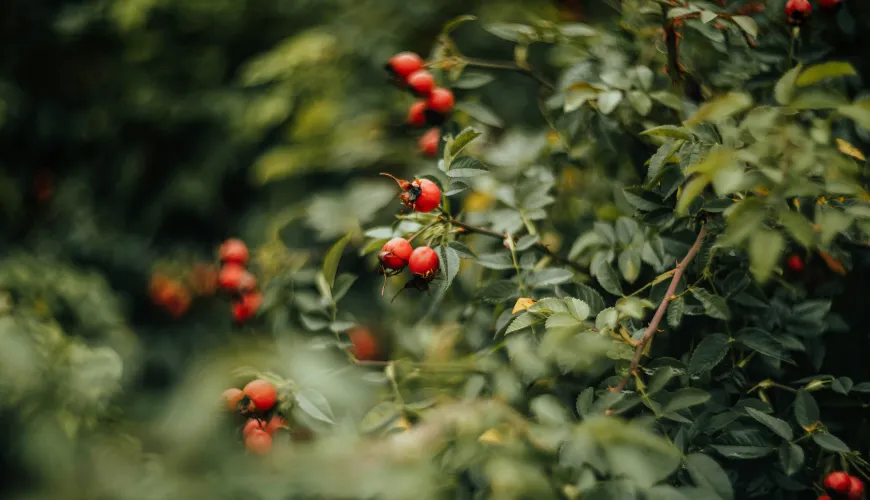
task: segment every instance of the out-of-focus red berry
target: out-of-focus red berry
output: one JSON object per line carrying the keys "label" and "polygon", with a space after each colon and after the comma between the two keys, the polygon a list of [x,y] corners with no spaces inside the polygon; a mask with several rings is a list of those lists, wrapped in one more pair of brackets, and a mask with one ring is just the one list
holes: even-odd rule
{"label": "out-of-focus red berry", "polygon": [[252,431],[257,430],[266,430],[266,423],[262,421],[255,418],[248,419],[243,427],[242,433],[243,437],[247,437]]}
{"label": "out-of-focus red berry", "polygon": [[218,275],[218,284],[224,290],[233,292],[237,291],[247,271],[242,265],[235,263],[231,263],[223,266]]}
{"label": "out-of-focus red berry", "polygon": [[824,483],[825,487],[837,493],[846,493],[849,489],[851,484],[850,481],[850,476],[844,472],[837,471],[830,474],[825,478]]}
{"label": "out-of-focus red berry", "polygon": [[425,70],[419,70],[408,76],[407,83],[414,93],[418,95],[428,96],[432,92],[435,87],[435,80],[432,74]]}
{"label": "out-of-focus red berry", "polygon": [[258,292],[250,292],[245,294],[238,300],[232,303],[232,314],[235,321],[239,323],[244,323],[254,317],[262,304],[262,294]]}
{"label": "out-of-focus red berry", "polygon": [[408,112],[407,123],[412,126],[418,127],[426,125],[426,118],[425,114],[427,107],[426,101],[421,100],[413,103],[410,107]]}
{"label": "out-of-focus red berry", "polygon": [[799,272],[803,271],[804,267],[804,263],[801,257],[796,254],[792,254],[787,261],[787,265],[790,270],[794,272]]}
{"label": "out-of-focus red berry", "polygon": [[422,135],[418,141],[419,149],[425,156],[434,157],[438,154],[438,149],[441,137],[439,128],[431,128],[423,136]]}
{"label": "out-of-focus red berry", "polygon": [[357,360],[371,360],[376,358],[379,352],[377,341],[369,329],[362,327],[356,327],[348,332],[349,337],[352,344],[351,352]]}
{"label": "out-of-focus red berry", "polygon": [[864,485],[862,481],[858,478],[854,476],[849,476],[850,486],[849,484],[848,495],[849,500],[862,500],[864,497]]}
{"label": "out-of-focus red berry", "polygon": [[251,452],[258,455],[262,455],[270,451],[272,444],[272,439],[271,435],[264,431],[255,429],[250,432],[245,438],[245,447]]}
{"label": "out-of-focus red berry", "polygon": [[221,262],[228,263],[234,263],[244,265],[249,261],[249,251],[245,243],[239,239],[233,238],[225,241],[219,248],[218,252]]}
{"label": "out-of-focus red berry", "polygon": [[267,411],[273,407],[277,400],[277,390],[274,384],[266,380],[258,379],[247,384],[243,390],[244,395],[250,398],[257,409],[261,411]]}
{"label": "out-of-focus red berry", "polygon": [[443,88],[436,88],[431,91],[427,102],[428,108],[436,112],[443,114],[450,113],[453,109],[455,99],[453,94],[450,90]]}
{"label": "out-of-focus red berry", "polygon": [[289,424],[285,418],[274,414],[271,418],[265,428],[265,430],[268,434],[273,435],[277,432],[282,429],[289,429]]}
{"label": "out-of-focus red berry", "polygon": [[396,77],[404,82],[413,73],[424,67],[424,61],[420,56],[412,52],[402,52],[393,56],[388,60],[387,67]]}
{"label": "out-of-focus red berry", "polygon": [[236,411],[240,402],[244,396],[242,390],[235,388],[231,388],[224,391],[223,395],[225,403],[227,409],[231,411]]}
{"label": "out-of-focus red berry", "polygon": [[788,0],[785,6],[785,12],[788,23],[794,25],[801,25],[808,19],[812,11],[812,6],[809,0]]}

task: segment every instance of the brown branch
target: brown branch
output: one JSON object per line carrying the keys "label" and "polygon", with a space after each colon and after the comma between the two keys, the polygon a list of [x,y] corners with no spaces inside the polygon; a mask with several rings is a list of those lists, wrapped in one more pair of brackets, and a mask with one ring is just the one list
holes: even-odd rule
{"label": "brown branch", "polygon": [[[548,256],[555,261],[568,266],[578,271],[586,273],[586,269],[579,264],[561,256],[556,253],[541,242],[537,242],[533,246],[536,250]],[[454,218],[450,217],[445,219],[452,225],[461,228],[470,233],[474,233],[488,236],[504,240],[507,235],[498,232],[464,223]]]}
{"label": "brown branch", "polygon": [[688,265],[698,252],[702,244],[706,232],[706,228],[702,226],[693,245],[683,259],[677,265],[666,293],[636,348],[635,353],[628,372],[615,387],[611,388],[611,392],[619,392],[623,390],[628,381],[636,371],[646,346],[647,346],[654,336],[670,302],[673,300],[675,291],[682,276]]}
{"label": "brown branch", "polygon": [[683,79],[682,70],[679,61],[679,35],[676,30],[675,21],[668,18],[669,8],[663,5],[661,7],[662,24],[665,36],[668,66],[667,69],[670,76],[675,87],[681,91]]}

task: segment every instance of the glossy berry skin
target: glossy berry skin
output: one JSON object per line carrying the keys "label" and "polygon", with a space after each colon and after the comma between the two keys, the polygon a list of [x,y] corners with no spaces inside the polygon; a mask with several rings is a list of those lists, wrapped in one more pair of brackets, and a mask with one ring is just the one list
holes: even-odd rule
{"label": "glossy berry skin", "polygon": [[437,184],[427,179],[421,179],[414,182],[408,192],[409,194],[414,191],[416,186],[419,190],[414,199],[408,198],[411,202],[411,208],[416,211],[425,213],[433,210],[439,206],[441,202],[441,191]]}
{"label": "glossy berry skin", "polygon": [[244,396],[242,390],[235,388],[231,388],[224,391],[223,395],[225,403],[227,409],[231,411],[236,411],[239,403]]}
{"label": "glossy berry skin", "polygon": [[418,127],[423,126],[427,123],[426,113],[427,107],[427,101],[421,100],[413,103],[410,107],[408,112],[407,123],[412,126]]}
{"label": "glossy berry skin", "polygon": [[218,284],[224,291],[237,291],[246,274],[248,274],[246,270],[241,264],[231,263],[222,267],[218,275]]}
{"label": "glossy berry skin", "polygon": [[242,432],[243,437],[247,437],[252,432],[256,430],[265,430],[266,423],[262,421],[254,418],[252,418],[247,421],[243,427]]}
{"label": "glossy berry skin", "polygon": [[244,387],[243,392],[247,397],[249,397],[256,408],[261,411],[267,411],[273,407],[277,401],[277,390],[273,383],[261,379],[257,379],[249,383]]}
{"label": "glossy berry skin", "polygon": [[819,3],[820,7],[827,9],[832,9],[837,7],[842,4],[842,0],[819,0]]}
{"label": "glossy berry skin", "polygon": [[245,445],[248,451],[258,455],[262,455],[270,451],[272,444],[272,437],[266,432],[262,430],[252,430],[245,438]]}
{"label": "glossy berry skin", "polygon": [[241,299],[233,303],[232,310],[233,317],[236,322],[243,323],[254,317],[262,304],[262,295],[258,292],[250,292],[244,294]]}
{"label": "glossy berry skin", "polygon": [[384,245],[379,255],[379,259],[384,268],[388,269],[397,270],[403,269],[407,264],[412,252],[411,244],[405,238],[393,238]]}
{"label": "glossy berry skin", "polygon": [[421,136],[418,142],[421,153],[428,157],[434,157],[438,154],[438,149],[441,137],[439,128],[431,128],[422,136]]}
{"label": "glossy berry skin", "polygon": [[274,415],[269,421],[266,425],[264,430],[270,435],[273,435],[277,432],[282,429],[289,429],[289,423],[282,416]]}
{"label": "glossy berry skin", "polygon": [[850,476],[844,472],[833,472],[826,477],[824,483],[825,487],[830,490],[837,493],[845,493],[849,491],[851,485]]}
{"label": "glossy berry skin", "polygon": [[864,486],[862,481],[858,478],[854,476],[850,476],[849,479],[850,483],[848,491],[848,496],[849,500],[862,500],[864,492]]}
{"label": "glossy berry skin", "polygon": [[418,95],[427,96],[432,92],[435,87],[435,80],[432,74],[425,70],[418,70],[410,75],[407,80],[407,83],[411,90]]}
{"label": "glossy berry skin", "polygon": [[804,267],[804,263],[800,256],[796,254],[792,254],[787,261],[787,266],[791,271],[795,272],[799,272],[803,271]]}
{"label": "glossy berry skin", "polygon": [[224,263],[232,263],[244,265],[249,261],[249,251],[246,245],[242,240],[233,238],[225,241],[219,248],[218,252],[220,261]]}
{"label": "glossy berry skin", "polygon": [[455,100],[453,94],[450,90],[443,88],[436,88],[431,91],[427,102],[429,109],[430,109],[438,113],[444,114],[452,112]]}
{"label": "glossy berry skin", "polygon": [[409,268],[412,273],[426,280],[431,280],[435,275],[439,268],[439,258],[436,252],[431,248],[427,246],[423,246],[415,249],[412,253],[409,262]]}
{"label": "glossy berry skin", "polygon": [[788,23],[794,25],[801,25],[809,17],[812,11],[812,7],[809,0],[788,0],[785,7],[785,12]]}
{"label": "glossy berry skin", "polygon": [[414,52],[402,52],[395,55],[388,60],[387,67],[396,77],[402,81],[406,81],[411,74],[424,68],[424,60]]}

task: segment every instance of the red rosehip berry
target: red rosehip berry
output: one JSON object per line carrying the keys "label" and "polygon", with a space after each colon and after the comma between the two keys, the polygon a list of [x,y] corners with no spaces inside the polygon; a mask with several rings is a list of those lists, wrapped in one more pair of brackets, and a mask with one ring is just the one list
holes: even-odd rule
{"label": "red rosehip berry", "polygon": [[272,444],[272,437],[266,432],[262,430],[257,430],[255,429],[245,436],[245,447],[251,452],[258,455],[262,455],[270,451]]}
{"label": "red rosehip berry", "polygon": [[412,90],[414,92],[419,95],[429,96],[435,87],[435,80],[432,74],[425,70],[419,70],[408,76],[407,83]]}
{"label": "red rosehip berry", "polygon": [[415,248],[409,260],[409,268],[412,273],[426,280],[431,280],[435,275],[439,268],[439,258],[436,252],[431,248],[427,246]]}
{"label": "red rosehip berry", "polygon": [[842,0],[819,0],[819,5],[823,8],[828,9],[832,9],[838,7],[842,2]]}
{"label": "red rosehip berry", "polygon": [[224,263],[233,263],[243,265],[247,263],[249,258],[249,251],[246,245],[242,240],[233,238],[225,241],[219,248],[218,252],[220,261]]}
{"label": "red rosehip berry", "polygon": [[417,127],[425,125],[427,120],[426,115],[427,106],[426,101],[421,100],[413,103],[410,107],[408,113],[407,122],[409,125]]}
{"label": "red rosehip berry", "polygon": [[788,0],[785,6],[785,12],[788,24],[799,25],[808,19],[812,11],[811,3],[807,0]]}
{"label": "red rosehip berry", "polygon": [[412,182],[396,178],[390,174],[382,173],[382,175],[389,177],[396,181],[404,192],[399,195],[399,199],[410,209],[420,212],[430,212],[440,205],[441,199],[441,191],[437,184],[427,179],[416,179]]}
{"label": "red rosehip berry", "polygon": [[378,353],[378,346],[375,338],[369,329],[361,327],[352,329],[348,333],[352,345],[351,352],[357,360],[371,360],[377,357]]}
{"label": "red rosehip berry", "polygon": [[286,419],[280,416],[276,415],[272,416],[268,423],[265,427],[265,431],[270,435],[273,435],[277,432],[282,429],[290,429],[289,424]]}
{"label": "red rosehip berry", "polygon": [[850,486],[849,484],[848,495],[849,500],[860,500],[863,498],[864,490],[864,486],[862,481],[858,478],[854,476],[849,476]]}
{"label": "red rosehip berry", "polygon": [[384,245],[378,257],[383,267],[387,269],[398,270],[403,269],[407,264],[412,252],[411,244],[405,238],[393,238]]}
{"label": "red rosehip berry", "polygon": [[824,481],[824,486],[828,489],[838,493],[845,493],[849,490],[851,485],[850,476],[844,472],[833,472],[826,477]]}
{"label": "red rosehip berry", "polygon": [[223,395],[225,403],[227,409],[231,411],[236,411],[240,402],[244,396],[242,390],[235,388],[231,388],[224,391]]}
{"label": "red rosehip berry", "polygon": [[439,128],[431,128],[422,136],[420,138],[418,142],[419,148],[422,154],[429,157],[433,157],[437,156],[441,136]]}
{"label": "red rosehip berry", "polygon": [[804,263],[801,257],[796,254],[792,254],[787,261],[787,266],[791,271],[795,272],[799,272],[803,271],[804,267]]}
{"label": "red rosehip berry", "polygon": [[257,288],[257,280],[255,276],[246,270],[240,277],[237,288],[238,292],[251,292]]}
{"label": "red rosehip berry", "polygon": [[227,291],[237,291],[247,272],[245,268],[241,265],[236,263],[231,263],[222,267],[218,275],[218,285],[223,289]]}
{"label": "red rosehip berry", "polygon": [[275,404],[277,400],[277,389],[271,382],[261,379],[257,379],[247,384],[243,390],[244,395],[250,398],[257,409],[262,411],[266,411],[272,408]]}
{"label": "red rosehip berry", "polygon": [[396,77],[405,82],[408,76],[424,67],[424,61],[420,56],[412,52],[402,52],[393,56],[388,60],[387,67]]}
{"label": "red rosehip berry", "polygon": [[830,496],[826,495],[821,495],[823,496],[819,496],[817,500],[832,500]]}
{"label": "red rosehip berry", "polygon": [[262,304],[262,295],[258,292],[250,292],[244,294],[240,300],[234,302],[232,308],[233,317],[237,323],[242,323],[246,322],[256,314]]}
{"label": "red rosehip berry", "polygon": [[256,430],[266,430],[266,424],[262,421],[255,418],[248,419],[243,427],[242,432],[243,437],[247,438],[250,433]]}
{"label": "red rosehip berry", "polygon": [[443,88],[435,88],[430,92],[427,104],[430,109],[443,115],[452,111],[454,104],[454,95],[450,90]]}

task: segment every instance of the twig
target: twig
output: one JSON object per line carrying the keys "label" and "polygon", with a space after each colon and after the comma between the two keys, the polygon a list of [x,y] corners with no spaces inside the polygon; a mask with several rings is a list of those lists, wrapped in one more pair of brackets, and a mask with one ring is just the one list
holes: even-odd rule
{"label": "twig", "polygon": [[543,86],[552,91],[556,90],[555,86],[531,68],[526,66],[522,66],[514,63],[489,61],[473,58],[463,57],[462,60],[469,66],[481,68],[494,69],[500,69],[519,72],[532,78]]}
{"label": "twig", "polygon": [[683,259],[676,266],[670,285],[655,314],[649,324],[635,350],[635,354],[633,358],[628,372],[617,385],[610,390],[613,392],[619,392],[623,390],[628,381],[637,369],[644,350],[655,334],[669,304],[673,298],[675,291],[682,276],[688,265],[698,252],[702,244],[706,232],[706,228],[702,226],[693,245]]}
{"label": "twig", "polygon": [[662,24],[664,32],[667,52],[668,69],[668,73],[675,87],[681,91],[683,78],[679,58],[678,34],[674,22],[676,21],[668,19],[669,8],[662,4],[661,9]]}
{"label": "twig", "polygon": [[[503,240],[507,235],[498,232],[476,226],[470,225],[450,217],[445,219],[452,225],[463,229],[468,232],[484,235]],[[586,270],[583,266],[566,258],[560,256],[541,242],[537,242],[532,247],[551,258],[555,261],[573,268],[584,273]]]}

